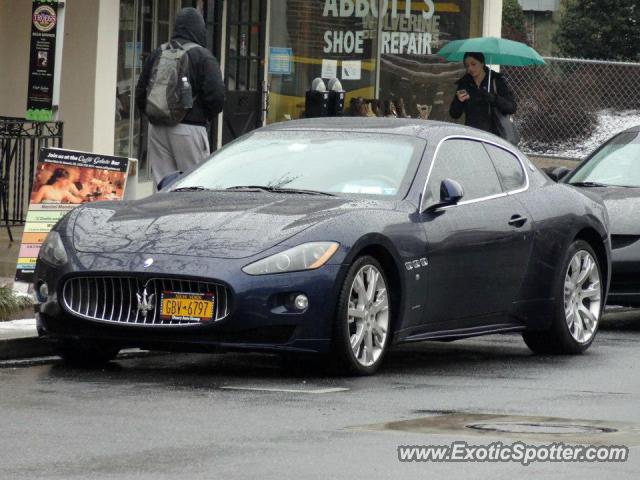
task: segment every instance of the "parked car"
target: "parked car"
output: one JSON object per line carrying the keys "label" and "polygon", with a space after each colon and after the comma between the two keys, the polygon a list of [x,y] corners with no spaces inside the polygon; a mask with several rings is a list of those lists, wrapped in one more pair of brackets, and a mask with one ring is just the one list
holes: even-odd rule
{"label": "parked car", "polygon": [[612,271],[611,286],[608,300],[608,304],[635,307],[640,306],[640,125],[618,134],[603,144],[572,171],[564,170],[556,171],[556,175],[564,176],[563,182],[594,193],[602,198],[609,211],[612,249]]}
{"label": "parked car", "polygon": [[527,345],[535,352],[582,353],[594,342],[607,292],[610,267],[610,250],[606,210],[602,202],[572,188],[552,182],[513,146],[490,134],[457,125],[417,120],[334,118],[285,122],[253,131],[212,155],[210,159],[149,198],[121,203],[105,202],[77,207],[54,227],[40,252],[35,275],[38,331],[42,337],[55,342],[62,357],[69,362],[105,363],[123,347],[185,351],[247,350],[318,354],[347,374],[371,374],[378,368],[391,344],[428,340],[452,340],[492,333],[521,332]]}

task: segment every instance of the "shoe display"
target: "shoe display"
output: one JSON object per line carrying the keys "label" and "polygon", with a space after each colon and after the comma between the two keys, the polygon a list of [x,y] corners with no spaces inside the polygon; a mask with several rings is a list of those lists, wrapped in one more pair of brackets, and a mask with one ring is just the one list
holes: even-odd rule
{"label": "shoe display", "polygon": [[380,100],[377,99],[372,101],[372,108],[374,112],[377,117],[382,117],[384,116],[384,112]]}
{"label": "shoe display", "polygon": [[362,98],[362,102],[360,105],[360,116],[364,117],[368,117],[369,116],[368,111],[368,102],[367,102],[363,99]]}
{"label": "shoe display", "polygon": [[390,103],[390,107],[392,115],[396,117],[397,119],[398,115],[398,114],[395,102],[391,101]]}
{"label": "shoe display", "polygon": [[350,99],[349,111],[349,116],[367,116],[366,105],[362,97],[359,97]]}
{"label": "shoe display", "polygon": [[367,112],[366,116],[371,117],[376,117],[376,113],[373,110],[372,102],[371,101],[366,103]]}
{"label": "shoe display", "polygon": [[398,100],[397,105],[397,113],[399,118],[411,118],[411,116],[407,113],[405,105],[404,100],[401,96]]}
{"label": "shoe display", "polygon": [[432,106],[424,104],[416,104],[419,114],[419,118],[422,119],[427,120],[432,109]]}

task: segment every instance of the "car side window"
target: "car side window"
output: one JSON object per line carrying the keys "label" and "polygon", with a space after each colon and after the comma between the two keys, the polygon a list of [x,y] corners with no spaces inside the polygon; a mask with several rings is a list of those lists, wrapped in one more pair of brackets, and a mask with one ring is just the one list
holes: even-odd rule
{"label": "car side window", "polygon": [[444,142],[438,150],[428,182],[426,204],[430,205],[440,201],[440,186],[442,181],[448,178],[456,181],[462,185],[464,192],[463,201],[471,200],[503,193],[499,179],[492,162],[482,143],[478,141],[462,139],[451,139]]}
{"label": "car side window", "polygon": [[485,144],[499,176],[505,191],[512,191],[522,188],[526,182],[526,177],[520,161],[515,155],[501,148],[489,144]]}

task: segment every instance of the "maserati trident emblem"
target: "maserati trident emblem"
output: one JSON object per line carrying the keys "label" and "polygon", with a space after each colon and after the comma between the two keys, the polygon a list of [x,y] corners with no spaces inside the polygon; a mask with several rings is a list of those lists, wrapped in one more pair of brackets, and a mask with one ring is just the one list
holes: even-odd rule
{"label": "maserati trident emblem", "polygon": [[144,268],[147,268],[151,266],[154,262],[153,258],[149,258],[145,260],[144,265],[143,263]]}
{"label": "maserati trident emblem", "polygon": [[147,314],[154,310],[155,304],[154,306],[154,301],[155,293],[149,296],[145,287],[142,294],[136,293],[138,305],[137,310],[142,314],[143,320],[146,320]]}

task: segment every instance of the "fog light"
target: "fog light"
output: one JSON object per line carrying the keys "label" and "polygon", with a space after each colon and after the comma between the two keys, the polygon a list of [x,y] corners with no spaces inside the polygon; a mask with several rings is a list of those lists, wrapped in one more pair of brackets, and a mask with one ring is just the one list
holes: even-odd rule
{"label": "fog light", "polygon": [[294,301],[294,305],[296,309],[300,310],[304,310],[308,307],[309,303],[308,297],[304,294],[300,294],[295,297]]}
{"label": "fog light", "polygon": [[49,295],[48,288],[47,284],[44,282],[42,282],[39,287],[38,290],[39,296],[42,301],[46,301]]}

